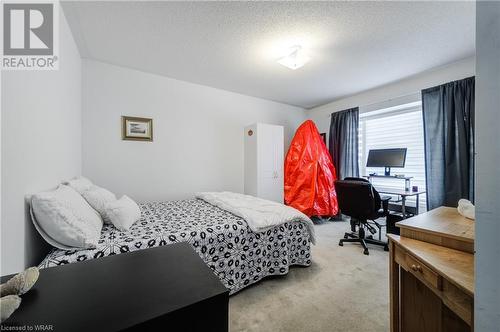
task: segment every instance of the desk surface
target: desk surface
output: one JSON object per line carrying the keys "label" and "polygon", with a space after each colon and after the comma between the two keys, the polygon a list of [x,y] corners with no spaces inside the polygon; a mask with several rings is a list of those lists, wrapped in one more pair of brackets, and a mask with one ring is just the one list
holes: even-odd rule
{"label": "desk surface", "polygon": [[414,178],[412,177],[401,176],[389,175],[375,174],[371,174],[363,177],[370,178],[386,178],[397,179],[401,179],[408,180]]}
{"label": "desk surface", "polygon": [[397,227],[410,229],[454,239],[469,243],[474,243],[474,229],[475,221],[466,218],[459,214],[456,208],[446,207],[440,207],[435,209],[396,223]]}
{"label": "desk surface", "polygon": [[437,272],[472,297],[474,296],[474,255],[469,253],[417,240],[390,234],[386,235],[393,241],[404,248],[418,258],[431,267]]}
{"label": "desk surface", "polygon": [[415,192],[410,190],[411,191],[407,191],[403,189],[391,188],[380,186],[374,186],[376,190],[380,193],[381,193],[404,196],[413,196],[423,194],[425,193],[425,190],[420,190]]}

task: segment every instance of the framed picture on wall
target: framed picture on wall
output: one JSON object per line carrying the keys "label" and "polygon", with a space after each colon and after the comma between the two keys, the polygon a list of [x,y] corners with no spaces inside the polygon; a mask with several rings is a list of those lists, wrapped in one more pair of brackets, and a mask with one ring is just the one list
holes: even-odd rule
{"label": "framed picture on wall", "polygon": [[127,116],[122,116],[122,140],[148,141],[153,141],[153,120],[148,118],[133,117]]}

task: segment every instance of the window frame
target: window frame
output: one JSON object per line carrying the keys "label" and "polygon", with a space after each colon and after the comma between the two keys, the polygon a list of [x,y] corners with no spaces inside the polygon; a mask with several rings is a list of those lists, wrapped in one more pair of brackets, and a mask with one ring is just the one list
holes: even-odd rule
{"label": "window frame", "polygon": [[[367,171],[366,162],[368,153],[367,148],[367,121],[374,120],[411,113],[418,112],[422,113],[422,105],[421,101],[418,101],[387,108],[371,109],[370,111],[360,112],[359,117],[358,142],[358,153],[359,171],[361,176],[366,176]],[[424,193],[420,198],[420,202],[419,207],[420,211],[426,211],[426,196]],[[425,185],[426,178],[425,155],[424,137],[422,136],[422,145],[424,149],[424,161],[423,171],[424,187]],[[400,185],[404,188],[404,182]],[[393,187],[390,183],[387,187]],[[422,125],[423,127],[423,117],[422,119]],[[422,126],[422,133],[424,135],[423,130]]]}

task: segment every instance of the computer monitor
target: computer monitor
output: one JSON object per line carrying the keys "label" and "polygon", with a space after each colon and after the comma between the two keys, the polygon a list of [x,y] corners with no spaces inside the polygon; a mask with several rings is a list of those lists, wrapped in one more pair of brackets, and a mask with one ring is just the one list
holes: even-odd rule
{"label": "computer monitor", "polygon": [[401,168],[405,166],[405,163],[407,148],[394,148],[390,149],[378,149],[370,150],[369,152],[366,167],[385,167],[385,176],[390,176],[390,167],[397,167]]}

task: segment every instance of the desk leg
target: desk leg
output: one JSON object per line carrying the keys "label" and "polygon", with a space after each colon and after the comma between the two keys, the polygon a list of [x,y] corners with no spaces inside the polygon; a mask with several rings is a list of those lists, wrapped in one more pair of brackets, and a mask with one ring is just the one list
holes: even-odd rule
{"label": "desk leg", "polygon": [[399,281],[399,266],[395,260],[395,245],[390,239],[389,244],[390,249],[389,260],[389,269],[390,283],[389,287],[390,291],[390,332],[400,332],[399,319]]}
{"label": "desk leg", "polygon": [[416,215],[420,214],[419,213],[419,194],[417,194],[416,197]]}
{"label": "desk leg", "polygon": [[405,209],[406,196],[401,196],[401,200],[402,204],[401,208],[403,217],[403,219],[406,219],[406,207]]}

